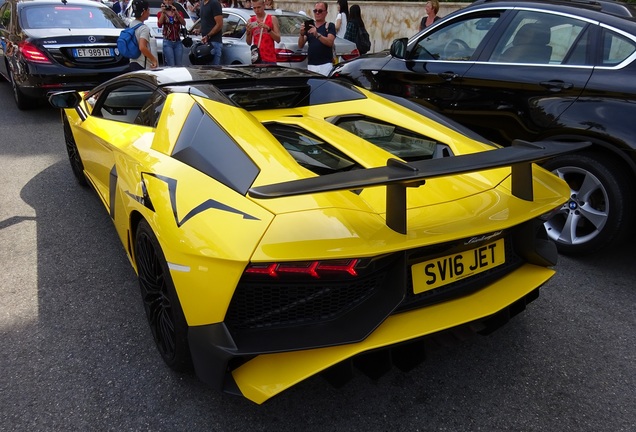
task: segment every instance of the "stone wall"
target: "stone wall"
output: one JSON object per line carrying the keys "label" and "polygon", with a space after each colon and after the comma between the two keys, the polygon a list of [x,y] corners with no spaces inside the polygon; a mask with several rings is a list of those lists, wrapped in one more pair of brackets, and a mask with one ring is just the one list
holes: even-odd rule
{"label": "stone wall", "polygon": [[[361,7],[362,16],[371,39],[372,45],[371,52],[377,52],[389,48],[392,41],[397,38],[404,37],[410,37],[418,32],[420,22],[425,13],[424,6],[425,2],[392,2],[370,1],[358,2],[349,0],[349,6],[357,4]],[[315,2],[310,2],[298,0],[288,0],[282,1],[274,0],[277,8],[299,12],[304,11],[308,16],[313,17],[313,10]],[[469,5],[469,3],[458,3],[442,2],[440,6],[439,16],[443,17],[456,10]],[[337,11],[337,1],[327,1],[328,7],[328,21],[335,22]]]}

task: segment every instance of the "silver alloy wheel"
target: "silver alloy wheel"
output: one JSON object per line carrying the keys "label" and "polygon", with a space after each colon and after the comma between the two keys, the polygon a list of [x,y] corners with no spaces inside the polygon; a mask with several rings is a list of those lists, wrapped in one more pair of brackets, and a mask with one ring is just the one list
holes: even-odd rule
{"label": "silver alloy wheel", "polygon": [[597,237],[603,229],[608,219],[609,200],[607,191],[599,179],[587,170],[572,166],[564,166],[551,171],[567,182],[570,187],[570,199],[559,209],[552,213],[544,225],[550,238],[561,244],[574,245],[586,243]]}

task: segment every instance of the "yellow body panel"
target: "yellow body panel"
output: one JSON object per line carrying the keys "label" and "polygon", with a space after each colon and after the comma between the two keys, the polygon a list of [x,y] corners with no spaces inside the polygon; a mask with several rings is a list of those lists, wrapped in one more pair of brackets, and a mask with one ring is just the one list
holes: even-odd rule
{"label": "yellow body panel", "polygon": [[485,289],[464,297],[420,309],[402,313],[389,317],[370,335],[363,342],[332,347],[282,353],[260,355],[241,366],[231,373],[244,396],[259,404],[305,379],[357,354],[424,336],[494,314],[527,294],[544,283],[554,274],[554,270],[530,265],[526,265],[494,283]]}

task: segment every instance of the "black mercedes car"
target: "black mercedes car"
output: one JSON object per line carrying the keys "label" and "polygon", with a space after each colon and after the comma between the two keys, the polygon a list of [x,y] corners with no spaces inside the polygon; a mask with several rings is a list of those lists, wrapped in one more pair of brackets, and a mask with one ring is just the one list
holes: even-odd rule
{"label": "black mercedes car", "polygon": [[633,224],[636,175],[636,11],[634,5],[616,1],[597,0],[547,1],[525,0],[517,1],[490,0],[477,2],[448,16],[409,39],[399,39],[393,42],[390,51],[360,58],[334,67],[331,76],[349,81],[375,91],[402,96],[446,115],[500,144],[507,145],[515,139],[531,140],[590,141],[594,146],[581,152],[547,160],[543,166],[566,180],[571,188],[571,199],[558,211],[546,217],[546,228],[563,253],[589,253],[622,239]]}
{"label": "black mercedes car", "polygon": [[116,41],[121,31],[126,25],[111,9],[99,2],[87,0],[8,0],[0,6],[0,73],[12,84],[15,101],[19,109],[30,109],[36,102],[51,93],[62,90],[87,90],[127,70],[130,60],[120,55],[116,48]]}

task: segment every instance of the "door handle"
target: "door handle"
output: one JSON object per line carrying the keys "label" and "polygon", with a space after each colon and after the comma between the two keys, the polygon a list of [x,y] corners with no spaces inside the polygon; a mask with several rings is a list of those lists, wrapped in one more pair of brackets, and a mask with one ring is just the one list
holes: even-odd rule
{"label": "door handle", "polygon": [[451,81],[460,77],[459,76],[457,73],[451,72],[443,72],[438,74],[438,76],[442,79],[446,81]]}
{"label": "door handle", "polygon": [[540,85],[553,92],[558,92],[562,90],[569,90],[573,88],[575,86],[571,83],[558,80],[552,80],[550,81],[546,81],[540,82]]}

